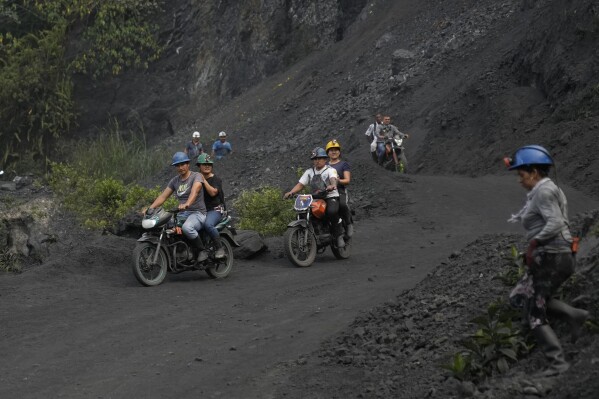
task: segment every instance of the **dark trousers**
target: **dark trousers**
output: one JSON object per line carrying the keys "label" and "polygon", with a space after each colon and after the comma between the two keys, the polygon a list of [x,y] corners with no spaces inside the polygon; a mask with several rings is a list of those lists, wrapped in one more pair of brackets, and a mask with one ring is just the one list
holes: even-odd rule
{"label": "dark trousers", "polygon": [[348,203],[348,193],[346,189],[339,190],[339,215],[343,220],[346,226],[352,223],[351,212]]}
{"label": "dark trousers", "polygon": [[330,229],[332,234],[335,238],[339,236],[343,233],[342,225],[339,222],[339,197],[335,197],[333,198],[327,198],[325,199],[327,207],[326,208],[326,217],[330,225]]}

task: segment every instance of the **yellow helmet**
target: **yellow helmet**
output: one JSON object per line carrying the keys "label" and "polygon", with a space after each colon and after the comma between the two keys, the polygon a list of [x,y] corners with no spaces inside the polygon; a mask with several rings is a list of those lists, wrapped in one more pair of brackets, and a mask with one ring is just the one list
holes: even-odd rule
{"label": "yellow helmet", "polygon": [[337,140],[335,139],[332,140],[328,142],[325,149],[328,154],[329,149],[335,148],[339,149],[341,152],[341,147]]}

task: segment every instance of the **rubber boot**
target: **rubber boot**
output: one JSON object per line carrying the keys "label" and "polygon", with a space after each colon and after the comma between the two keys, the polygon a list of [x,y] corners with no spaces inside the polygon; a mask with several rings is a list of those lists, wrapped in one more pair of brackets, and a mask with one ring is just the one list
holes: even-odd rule
{"label": "rubber boot", "polygon": [[336,236],[336,243],[338,248],[342,248],[346,245],[345,241],[343,237],[343,228],[341,219],[340,218],[338,222],[334,227],[335,232],[334,236]]}
{"label": "rubber boot", "polygon": [[208,252],[205,248],[201,239],[198,235],[195,239],[191,240],[192,245],[198,250],[197,262],[201,262],[205,261],[208,257]]}
{"label": "rubber boot", "polygon": [[213,239],[215,249],[216,249],[214,257],[217,259],[221,259],[225,258],[225,251],[220,239],[215,239],[214,241]]}
{"label": "rubber boot", "polygon": [[350,238],[353,236],[354,232],[353,224],[347,224],[346,227],[346,235],[349,239]]}
{"label": "rubber boot", "polygon": [[542,325],[537,327],[533,330],[536,340],[540,345],[549,363],[548,369],[536,374],[539,377],[551,377],[562,373],[569,369],[570,365],[566,362],[561,345],[558,338],[552,328],[548,325]]}
{"label": "rubber boot", "polygon": [[585,322],[589,317],[589,312],[585,310],[574,307],[556,299],[551,299],[547,305],[547,310],[558,317],[566,320],[570,326],[571,342],[575,343],[580,335],[582,327]]}

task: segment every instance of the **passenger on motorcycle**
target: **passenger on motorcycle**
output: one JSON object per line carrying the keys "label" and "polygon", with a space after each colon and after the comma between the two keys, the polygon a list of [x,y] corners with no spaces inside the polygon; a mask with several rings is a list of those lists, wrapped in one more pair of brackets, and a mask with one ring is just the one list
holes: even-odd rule
{"label": "passenger on motorcycle", "polygon": [[338,174],[334,168],[326,164],[328,157],[325,149],[319,147],[312,150],[311,157],[314,166],[304,172],[298,183],[288,192],[284,194],[284,198],[286,199],[299,192],[305,187],[309,186],[312,195],[316,198],[323,198],[326,202],[326,217],[330,225],[331,233],[336,240],[337,246],[340,248],[345,247],[341,222],[339,218],[339,194],[337,190]]}
{"label": "passenger on motorcycle", "polygon": [[153,214],[155,208],[159,207],[174,193],[179,202],[178,209],[186,211],[179,214],[187,217],[182,227],[183,233],[198,251],[198,256],[197,260],[201,262],[208,258],[208,253],[205,249],[198,233],[206,219],[206,208],[203,195],[202,186],[205,181],[201,174],[190,170],[190,160],[187,154],[183,152],[176,152],[172,159],[172,165],[176,168],[178,175],[172,178],[165,189],[155,200],[151,205],[146,212],[147,216]]}
{"label": "passenger on motorcycle", "polygon": [[196,164],[199,168],[200,172],[205,180],[202,188],[204,200],[207,211],[206,219],[203,227],[212,239],[215,245],[215,258],[220,259],[225,258],[225,252],[219,239],[219,233],[215,226],[222,220],[225,209],[224,193],[222,187],[222,181],[213,172],[213,159],[207,154],[203,153],[198,156]]}
{"label": "passenger on motorcycle", "polygon": [[336,170],[339,177],[338,180],[337,189],[339,193],[339,214],[345,223],[346,235],[348,237],[353,237],[353,223],[350,210],[348,204],[349,200],[347,188],[351,179],[350,165],[347,161],[341,160],[341,146],[337,140],[330,140],[325,147],[329,160],[328,164]]}

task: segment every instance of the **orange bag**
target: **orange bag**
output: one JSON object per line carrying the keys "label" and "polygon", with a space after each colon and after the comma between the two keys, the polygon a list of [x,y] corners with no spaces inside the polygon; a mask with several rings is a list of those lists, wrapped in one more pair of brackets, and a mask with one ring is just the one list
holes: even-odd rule
{"label": "orange bag", "polygon": [[311,207],[312,214],[317,218],[323,218],[325,214],[326,210],[326,201],[322,199],[317,199],[312,202]]}

